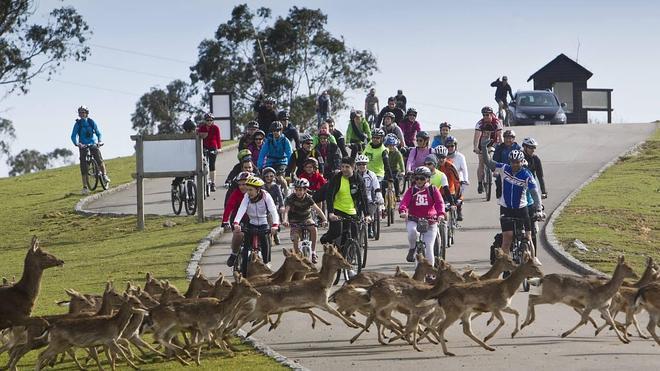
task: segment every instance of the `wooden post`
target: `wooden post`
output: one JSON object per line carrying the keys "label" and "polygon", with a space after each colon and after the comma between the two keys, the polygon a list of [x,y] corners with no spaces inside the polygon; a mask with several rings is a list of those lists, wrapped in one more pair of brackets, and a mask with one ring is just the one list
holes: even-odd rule
{"label": "wooden post", "polygon": [[144,179],[143,152],[143,139],[141,135],[137,135],[139,136],[135,136],[136,144],[136,179],[137,201],[137,229],[141,231],[145,229],[144,204],[144,189],[143,185]]}
{"label": "wooden post", "polygon": [[203,154],[202,150],[202,137],[198,135],[196,141],[196,184],[197,192],[196,190],[197,198],[197,219],[199,223],[204,222],[205,217],[204,210],[204,206],[205,190],[206,184],[204,184],[204,173],[205,169],[202,163]]}
{"label": "wooden post", "polygon": [[611,91],[610,89],[607,93],[607,97],[608,111],[607,109],[608,117],[608,123],[612,124],[612,113],[611,94],[612,91]]}

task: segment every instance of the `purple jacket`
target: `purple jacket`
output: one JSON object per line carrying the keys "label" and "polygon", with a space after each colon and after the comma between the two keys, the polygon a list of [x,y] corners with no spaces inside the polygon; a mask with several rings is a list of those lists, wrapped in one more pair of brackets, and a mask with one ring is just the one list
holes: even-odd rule
{"label": "purple jacket", "polygon": [[421,127],[419,121],[410,122],[407,117],[398,124],[402,131],[405,141],[406,147],[415,147],[415,137],[417,132],[421,131]]}

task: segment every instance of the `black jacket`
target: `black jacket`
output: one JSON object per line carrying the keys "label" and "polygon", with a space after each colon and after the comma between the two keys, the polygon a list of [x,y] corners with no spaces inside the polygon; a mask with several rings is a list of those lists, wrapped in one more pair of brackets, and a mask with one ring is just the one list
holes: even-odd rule
{"label": "black jacket", "polygon": [[385,106],[381,111],[378,116],[376,122],[376,127],[381,127],[383,118],[385,113],[390,112],[392,112],[395,116],[394,122],[398,124],[399,123],[404,119],[405,113],[403,110],[397,107],[390,109],[389,106]]}
{"label": "black jacket", "polygon": [[528,156],[525,152],[525,158],[528,163],[527,168],[538,180],[540,188],[542,194],[547,194],[546,190],[544,180],[542,165],[540,158],[536,155]]}
{"label": "black jacket", "polygon": [[498,78],[498,79],[491,83],[490,86],[492,87],[496,87],[495,95],[495,99],[498,100],[506,100],[507,96],[507,92],[513,101],[513,99],[512,90],[510,85],[508,83],[505,87],[503,82]]}
{"label": "black jacket", "polygon": [[319,169],[323,175],[326,179],[330,179],[334,174],[334,170],[338,170],[340,166],[342,155],[337,145],[332,143],[328,143],[328,149],[327,154],[325,158],[323,158],[320,149],[321,145],[319,142],[313,150],[315,154],[315,158],[319,161]]}
{"label": "black jacket", "polygon": [[347,157],[348,155],[346,148],[345,139],[342,133],[337,129],[332,129],[331,134],[335,139],[343,157]]}
{"label": "black jacket", "polygon": [[257,121],[259,124],[259,128],[267,134],[270,133],[270,126],[273,121],[278,121],[277,117],[277,113],[275,109],[269,109],[264,105],[255,105],[254,109],[257,114]]}
{"label": "black jacket", "polygon": [[[363,179],[357,172],[354,172],[352,177],[348,178],[351,191],[351,195],[358,214],[356,215],[365,217],[369,215],[368,208],[368,200],[366,190]],[[328,213],[334,213],[334,199],[339,190],[341,183],[342,173],[339,173],[330,178],[328,185],[326,199],[327,209]]]}

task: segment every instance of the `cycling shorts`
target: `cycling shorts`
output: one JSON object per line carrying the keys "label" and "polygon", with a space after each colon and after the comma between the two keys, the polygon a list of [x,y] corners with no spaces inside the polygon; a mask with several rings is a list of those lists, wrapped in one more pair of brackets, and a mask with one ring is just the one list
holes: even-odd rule
{"label": "cycling shorts", "polygon": [[[521,219],[523,223],[523,227],[525,231],[531,231],[531,223],[528,211],[526,207],[514,209],[512,208],[507,208],[500,206],[500,216],[508,217],[517,218]],[[514,231],[514,224],[512,221],[504,220],[500,220],[501,228],[503,232],[510,231]]]}

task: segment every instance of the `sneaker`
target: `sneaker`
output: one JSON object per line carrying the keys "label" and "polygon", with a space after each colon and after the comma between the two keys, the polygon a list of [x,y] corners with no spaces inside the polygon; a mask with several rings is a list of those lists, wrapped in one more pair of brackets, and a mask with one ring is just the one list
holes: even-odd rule
{"label": "sneaker", "polygon": [[318,260],[318,258],[316,252],[312,252],[311,259],[311,260],[313,264],[317,264]]}
{"label": "sneaker", "polygon": [[457,211],[457,221],[463,221],[462,211],[463,210],[459,209]]}
{"label": "sneaker", "polygon": [[274,234],[273,237],[273,238],[275,245],[280,245],[280,239],[278,234]]}
{"label": "sneaker", "polygon": [[83,186],[81,193],[83,195],[88,195],[90,192],[88,188],[84,187]]}
{"label": "sneaker", "polygon": [[414,249],[409,249],[406,259],[407,262],[415,262],[415,249],[413,248]]}
{"label": "sneaker", "polygon": [[103,174],[103,178],[106,183],[110,183],[111,180],[110,179],[107,174]]}
{"label": "sneaker", "polygon": [[217,191],[216,190],[216,188],[215,183],[211,183],[210,187],[210,191],[213,192]]}
{"label": "sneaker", "polygon": [[484,189],[483,182],[479,182],[478,184],[478,188],[477,190],[478,194],[480,194],[484,192]]}
{"label": "sneaker", "polygon": [[235,263],[237,258],[237,254],[233,253],[232,252],[227,261],[227,266],[232,267],[233,267]]}
{"label": "sneaker", "polygon": [[349,280],[353,278],[357,275],[355,271],[355,270],[350,269],[352,270],[348,270],[348,274]]}

